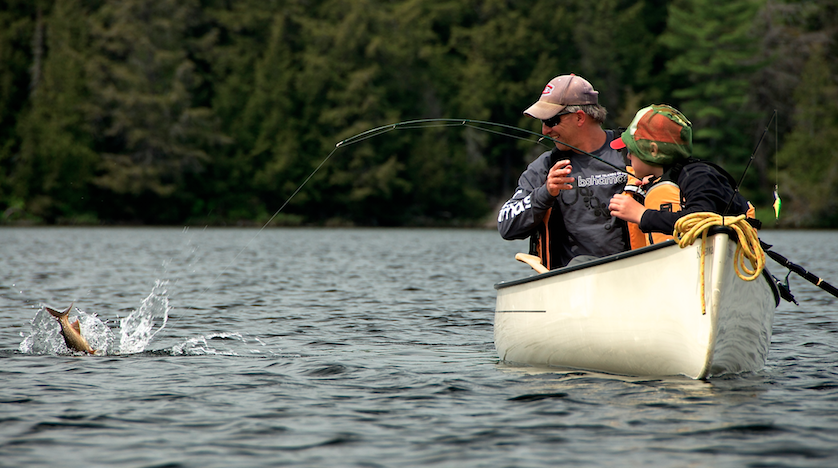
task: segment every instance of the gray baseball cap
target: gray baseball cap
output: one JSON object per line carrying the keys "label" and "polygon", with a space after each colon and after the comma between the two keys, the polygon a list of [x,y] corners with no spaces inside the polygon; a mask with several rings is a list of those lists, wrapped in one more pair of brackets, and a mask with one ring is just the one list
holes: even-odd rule
{"label": "gray baseball cap", "polygon": [[587,80],[574,74],[556,76],[546,85],[538,101],[525,110],[523,114],[542,120],[549,119],[571,105],[589,105],[598,103],[598,93]]}

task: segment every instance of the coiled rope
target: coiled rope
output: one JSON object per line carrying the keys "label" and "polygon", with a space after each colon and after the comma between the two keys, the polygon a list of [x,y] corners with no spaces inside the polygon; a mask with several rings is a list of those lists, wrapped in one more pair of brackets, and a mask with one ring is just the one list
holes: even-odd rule
{"label": "coiled rope", "polygon": [[[675,225],[673,235],[681,248],[692,245],[700,234],[702,241],[700,264],[700,271],[702,314],[706,314],[705,294],[705,252],[707,231],[714,226],[725,226],[731,229],[736,233],[738,238],[737,247],[734,257],[734,267],[739,278],[745,281],[752,281],[760,276],[765,266],[765,253],[759,241],[756,229],[746,221],[746,215],[724,217],[716,213],[702,212],[687,215],[679,219]],[[746,257],[750,262],[750,269],[745,263]]]}

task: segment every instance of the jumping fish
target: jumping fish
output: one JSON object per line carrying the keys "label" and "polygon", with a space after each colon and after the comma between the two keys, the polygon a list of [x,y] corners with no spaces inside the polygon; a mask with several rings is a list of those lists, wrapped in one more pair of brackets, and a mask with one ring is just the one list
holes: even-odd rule
{"label": "jumping fish", "polygon": [[71,324],[69,321],[69,313],[72,309],[72,305],[63,311],[58,311],[45,305],[46,310],[52,315],[57,318],[61,328],[61,333],[68,348],[77,351],[86,352],[93,355],[95,352],[81,334],[79,320],[77,319]]}

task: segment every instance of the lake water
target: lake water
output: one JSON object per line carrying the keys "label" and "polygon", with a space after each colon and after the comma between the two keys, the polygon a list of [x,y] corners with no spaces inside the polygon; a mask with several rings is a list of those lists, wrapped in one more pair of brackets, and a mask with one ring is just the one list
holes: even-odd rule
{"label": "lake water", "polygon": [[[1,228],[0,241],[0,466],[227,467],[231,466],[376,467],[415,466],[472,467],[616,466],[813,467],[838,466],[838,301],[793,274],[790,281],[800,305],[782,303],[776,313],[773,339],[765,369],[758,373],[699,381],[678,377],[652,378],[623,377],[563,369],[542,370],[499,363],[493,344],[494,283],[532,274],[530,268],[512,259],[527,243],[503,241],[493,230],[316,229]],[[782,254],[838,285],[838,231],[764,231],[762,237]],[[115,341],[99,345],[106,355],[72,356],[55,347],[56,321],[38,322],[44,304],[63,309],[72,304],[115,335]],[[118,351],[121,318],[149,309],[156,334],[131,354]],[[785,277],[786,270],[769,261],[772,274]]]}

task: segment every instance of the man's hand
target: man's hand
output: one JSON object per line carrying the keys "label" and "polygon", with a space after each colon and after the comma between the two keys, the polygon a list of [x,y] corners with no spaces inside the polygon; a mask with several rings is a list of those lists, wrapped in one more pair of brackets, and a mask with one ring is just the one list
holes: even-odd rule
{"label": "man's hand", "polygon": [[547,176],[546,185],[548,191],[553,197],[558,196],[561,190],[570,190],[574,187],[571,184],[575,179],[569,176],[572,168],[569,160],[560,160],[550,170]]}

